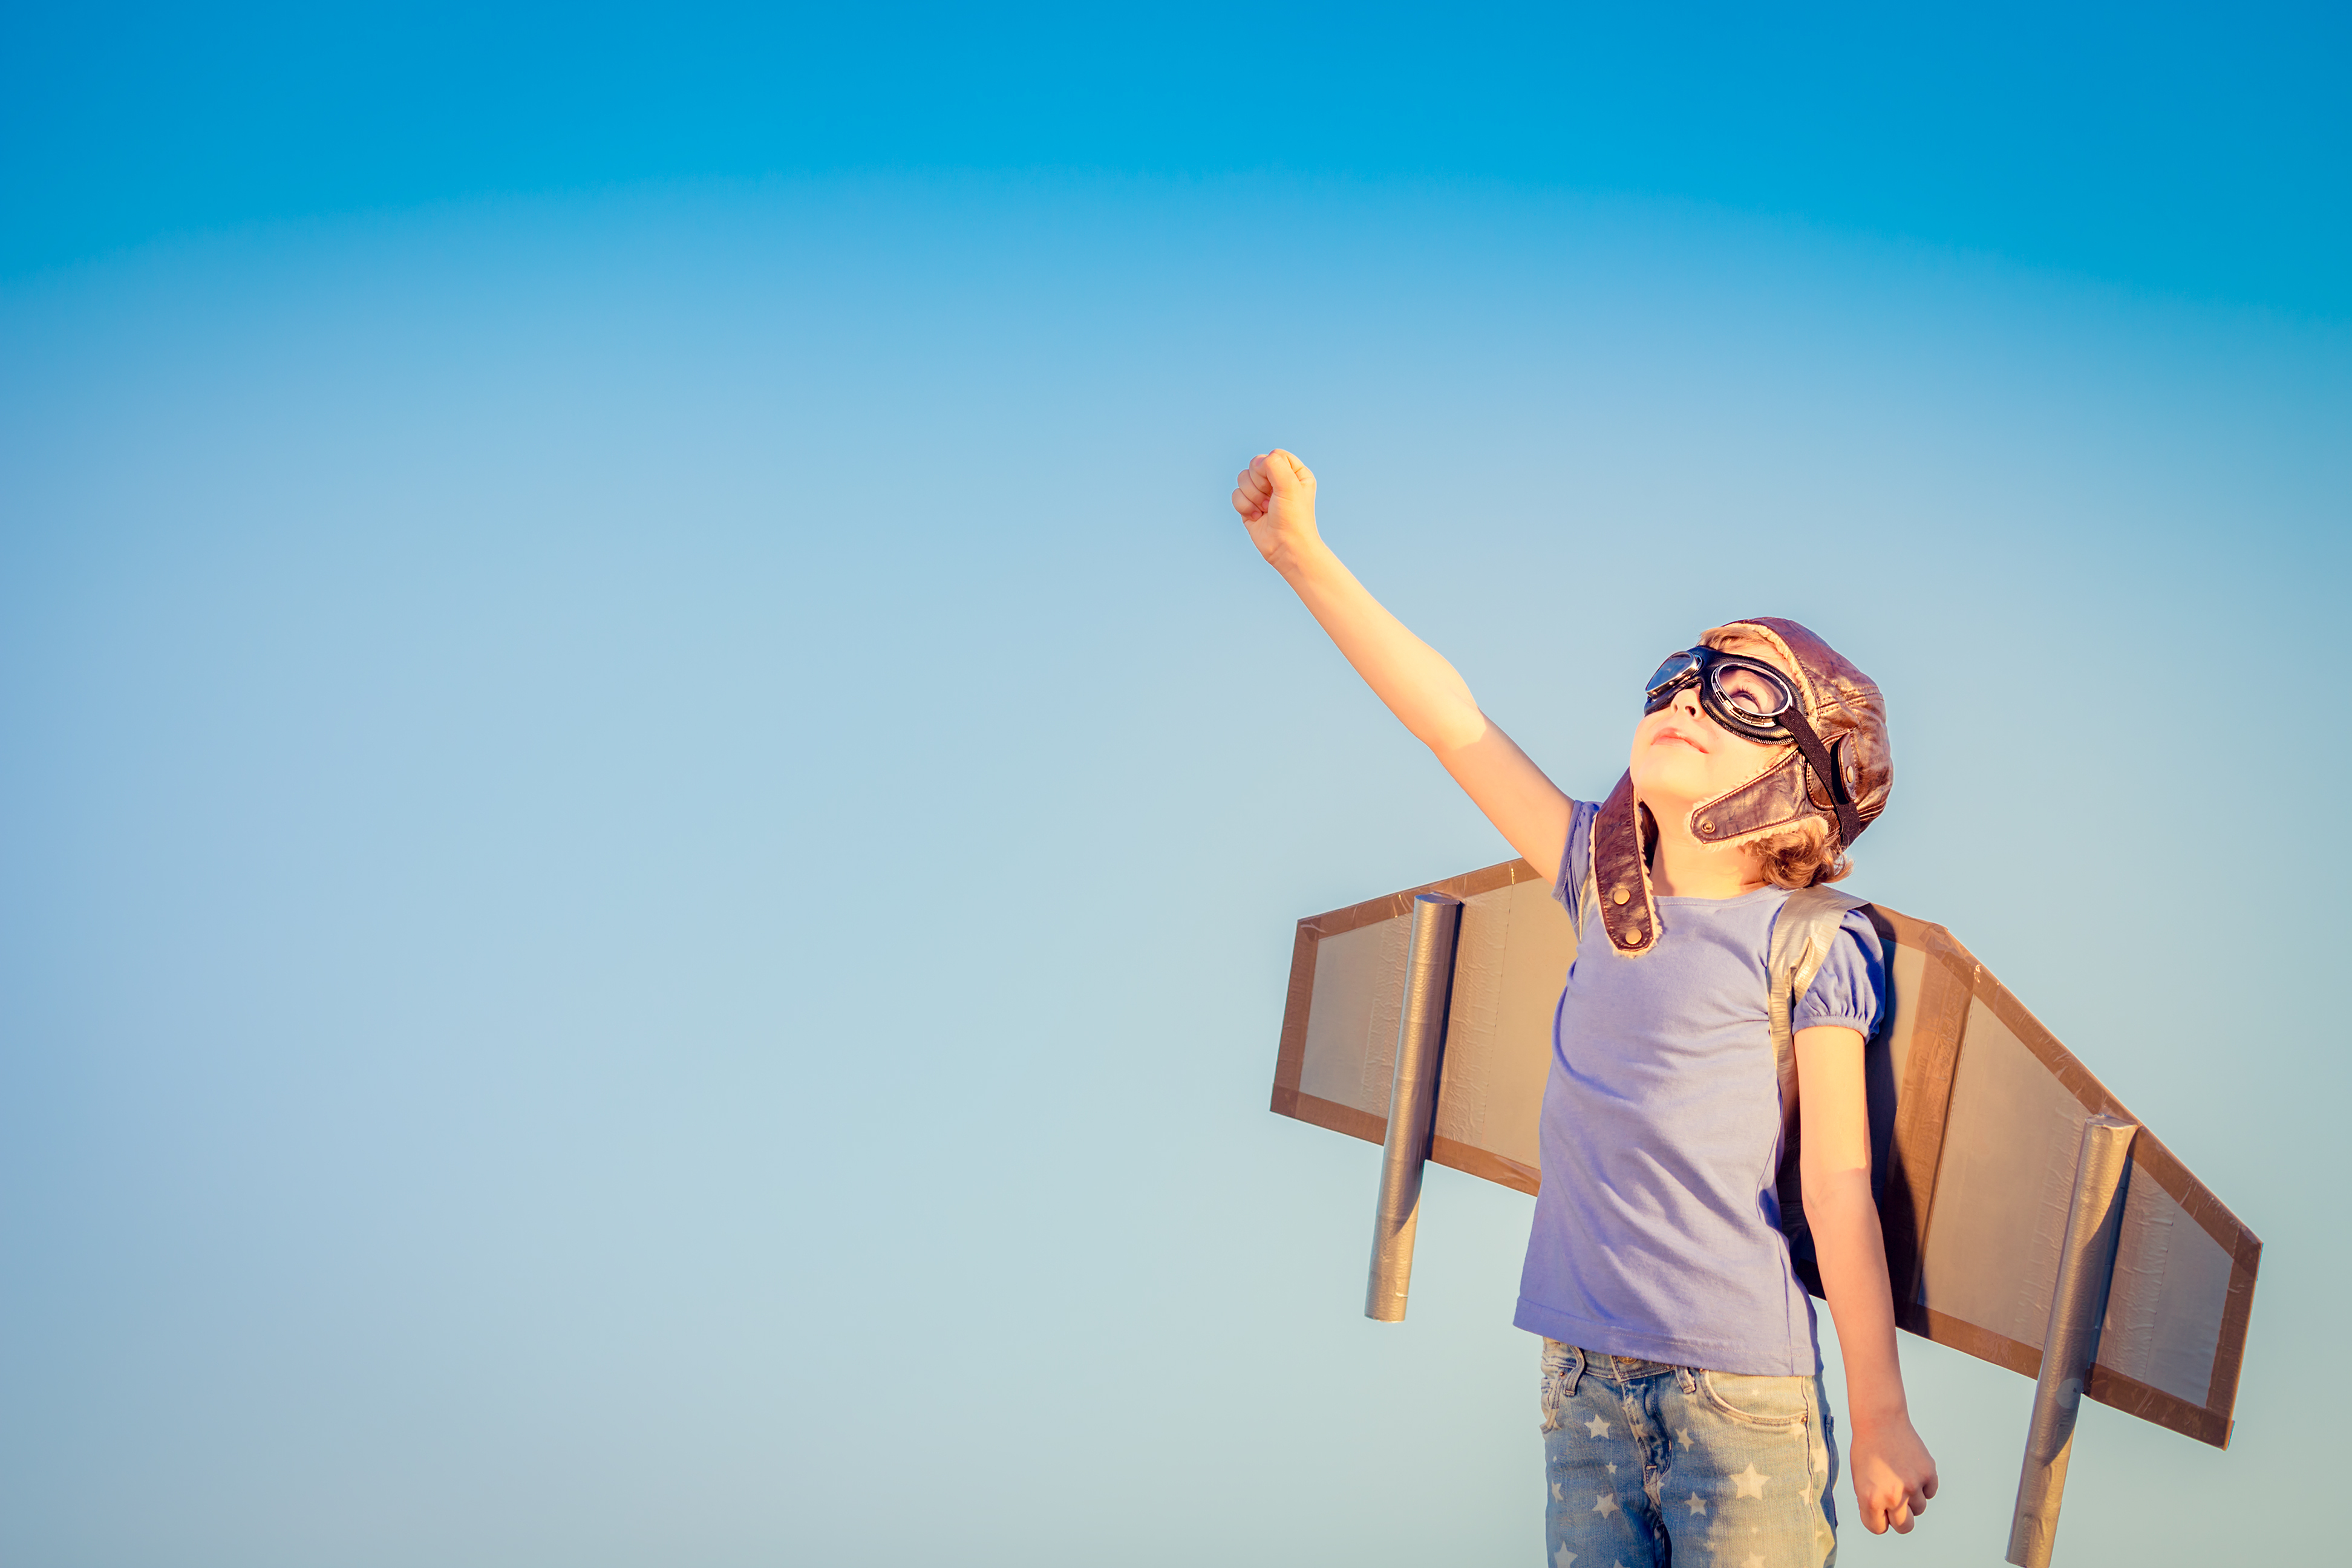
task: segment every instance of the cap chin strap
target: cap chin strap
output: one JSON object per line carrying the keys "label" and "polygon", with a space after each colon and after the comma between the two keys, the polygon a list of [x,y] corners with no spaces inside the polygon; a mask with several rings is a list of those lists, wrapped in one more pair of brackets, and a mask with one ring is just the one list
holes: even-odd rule
{"label": "cap chin strap", "polygon": [[1832,803],[1839,826],[1843,848],[1850,848],[1862,832],[1864,826],[1828,751],[1806,718],[1792,710],[1780,717],[1780,721],[1788,729],[1806,763],[1822,781]]}

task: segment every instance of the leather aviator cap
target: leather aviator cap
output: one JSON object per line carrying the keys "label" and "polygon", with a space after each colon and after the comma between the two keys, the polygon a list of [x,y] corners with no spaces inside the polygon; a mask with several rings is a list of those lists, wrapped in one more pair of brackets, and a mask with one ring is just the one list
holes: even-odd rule
{"label": "leather aviator cap", "polygon": [[[1836,850],[1844,850],[1883,810],[1891,791],[1892,769],[1883,697],[1874,683],[1808,629],[1789,619],[1757,617],[1726,624],[1705,632],[1703,645],[1727,652],[1744,639],[1762,643],[1790,679],[1803,714],[1783,716],[1797,741],[1774,748],[1759,774],[1691,810],[1689,830],[1702,843],[1730,847],[1787,830],[1811,816],[1823,820]],[[1616,952],[1633,957],[1651,950],[1660,927],[1648,866],[1648,842],[1656,836],[1646,807],[1636,803],[1629,770],[1602,805],[1592,827],[1592,881],[1605,928]]]}

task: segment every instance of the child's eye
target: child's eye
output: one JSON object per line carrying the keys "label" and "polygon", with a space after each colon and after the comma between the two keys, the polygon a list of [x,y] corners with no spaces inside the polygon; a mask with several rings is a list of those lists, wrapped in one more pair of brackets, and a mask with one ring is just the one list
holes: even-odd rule
{"label": "child's eye", "polygon": [[1749,671],[1729,671],[1718,683],[1718,690],[1725,700],[1739,710],[1759,718],[1768,717],[1779,711],[1785,703],[1785,696],[1769,683]]}

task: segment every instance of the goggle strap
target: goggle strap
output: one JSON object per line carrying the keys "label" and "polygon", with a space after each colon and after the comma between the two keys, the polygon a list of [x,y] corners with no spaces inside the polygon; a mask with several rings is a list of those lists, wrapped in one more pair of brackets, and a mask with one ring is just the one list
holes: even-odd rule
{"label": "goggle strap", "polygon": [[1780,721],[1789,730],[1807,764],[1821,778],[1832,801],[1841,833],[1842,847],[1850,848],[1862,832],[1862,823],[1825,746],[1803,715],[1792,710],[1780,716]]}

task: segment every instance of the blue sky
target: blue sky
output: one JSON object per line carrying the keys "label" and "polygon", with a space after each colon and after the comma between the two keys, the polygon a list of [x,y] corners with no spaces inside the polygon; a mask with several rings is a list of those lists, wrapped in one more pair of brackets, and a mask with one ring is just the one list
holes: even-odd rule
{"label": "blue sky", "polygon": [[502,194],[842,172],[1064,169],[1182,177],[1267,171],[1672,197],[1975,250],[2165,290],[2340,317],[2352,300],[2352,124],[2340,87],[2352,26],[2341,6],[2027,5],[1614,8],[1535,6],[1438,12],[1388,6],[995,7],[900,5],[845,8],[362,5],[14,7],[0,77],[0,267],[39,268],[180,229]]}
{"label": "blue sky", "polygon": [[[2311,700],[2343,621],[2352,388],[2345,307],[2342,23],[2166,16],[1889,37],[1826,16],[1754,39],[1699,19],[1676,36],[1172,15],[1152,28],[902,16],[866,33],[506,12],[354,26],[266,16],[15,18],[0,331],[0,1556],[47,1564],[1527,1562],[1539,1544],[1532,1343],[1508,1325],[1527,1200],[1434,1172],[1407,1325],[1360,1317],[1376,1152],[1265,1112],[1294,919],[1504,857],[1502,845],[1360,689],[1242,539],[1223,500],[1238,462],[1278,438],[1318,465],[1329,536],[1571,792],[1605,789],[1654,656],[1726,615],[1785,613],[1820,627],[1888,689],[1899,783],[1853,886],[1953,929],[2268,1242],[2233,1448],[2222,1454],[2092,1407],[2068,1489],[2070,1563],[2311,1558],[2334,1536],[2323,1510],[2249,1500],[2326,1497],[2344,1449],[2307,1379],[2333,1352],[2347,1277],[2331,1156],[2341,1092],[2342,729]],[[1948,1486],[1919,1535],[1843,1543],[1854,1563],[1986,1562],[2002,1544],[2031,1385],[1906,1341],[1913,1399]]]}

